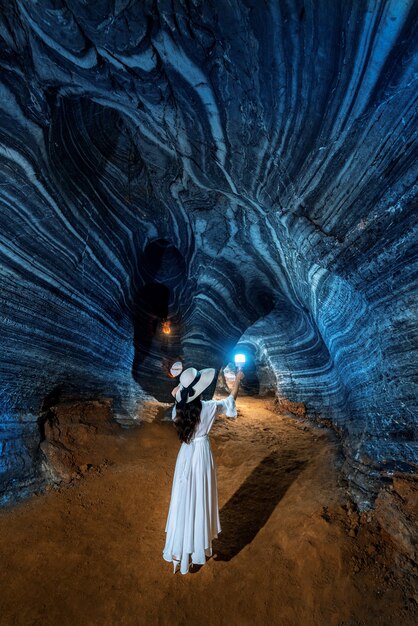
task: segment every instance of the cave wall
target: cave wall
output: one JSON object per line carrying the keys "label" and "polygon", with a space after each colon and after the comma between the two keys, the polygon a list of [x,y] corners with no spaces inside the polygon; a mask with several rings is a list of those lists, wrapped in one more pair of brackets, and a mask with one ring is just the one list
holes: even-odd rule
{"label": "cave wall", "polygon": [[[331,420],[344,436],[349,478],[362,498],[371,491],[371,475],[416,469],[416,299],[417,20],[418,6],[413,0],[286,2],[214,1],[83,2],[79,0],[9,1],[0,8],[0,178],[2,289],[0,307],[1,343],[0,492],[6,495],[32,489],[40,480],[38,415],[48,398],[112,397],[115,412],[133,418],[147,391],[135,374],[135,320],[138,297],[148,280],[143,254],[150,241],[166,239],[184,259],[184,273],[173,285],[169,315],[182,322],[174,340],[187,364],[220,366],[237,341],[248,341],[267,368],[280,394]],[[151,375],[158,359],[151,355],[143,370]],[[162,397],[168,390],[161,374]]]}

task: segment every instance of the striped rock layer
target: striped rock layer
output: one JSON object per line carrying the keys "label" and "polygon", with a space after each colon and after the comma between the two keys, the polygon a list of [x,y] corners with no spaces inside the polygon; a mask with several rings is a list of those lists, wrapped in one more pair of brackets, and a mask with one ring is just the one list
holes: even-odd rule
{"label": "striped rock layer", "polygon": [[[2,3],[0,18],[0,252],[1,274],[0,327],[0,491],[4,500],[37,489],[43,479],[39,416],[58,400],[111,397],[116,416],[134,420],[140,400],[150,395],[168,401],[171,384],[163,369],[179,355],[188,366],[225,366],[237,342],[251,353],[260,374],[282,399],[304,403],[309,414],[328,419],[343,435],[347,474],[359,501],[367,502],[380,476],[417,470],[415,376],[416,372],[417,201],[417,45],[418,3],[413,0],[320,0],[306,4],[301,0],[146,0],[142,1],[14,0]],[[171,321],[171,335],[163,335],[160,321]]]}

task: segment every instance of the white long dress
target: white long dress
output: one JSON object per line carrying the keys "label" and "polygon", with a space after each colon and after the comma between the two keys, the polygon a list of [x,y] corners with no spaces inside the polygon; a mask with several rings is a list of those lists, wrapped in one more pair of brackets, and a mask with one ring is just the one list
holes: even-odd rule
{"label": "white long dress", "polygon": [[[166,526],[166,540],[162,557],[167,561],[180,561],[180,570],[182,574],[188,574],[190,558],[193,564],[204,564],[207,557],[212,556],[212,539],[216,538],[221,530],[219,517],[216,469],[208,436],[217,415],[222,414],[232,417],[237,416],[235,400],[231,394],[224,400],[202,401],[200,420],[190,443],[182,443],[176,461],[169,509]],[[173,420],[176,414],[174,405],[172,416]]]}

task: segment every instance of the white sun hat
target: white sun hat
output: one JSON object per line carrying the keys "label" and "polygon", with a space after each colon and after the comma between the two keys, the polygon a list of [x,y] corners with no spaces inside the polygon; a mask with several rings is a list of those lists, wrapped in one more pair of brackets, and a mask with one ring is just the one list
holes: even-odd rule
{"label": "white sun hat", "polygon": [[216,372],[215,368],[208,368],[200,370],[191,367],[183,371],[180,377],[180,385],[175,395],[176,403],[185,404],[191,402],[203,392],[213,382]]}

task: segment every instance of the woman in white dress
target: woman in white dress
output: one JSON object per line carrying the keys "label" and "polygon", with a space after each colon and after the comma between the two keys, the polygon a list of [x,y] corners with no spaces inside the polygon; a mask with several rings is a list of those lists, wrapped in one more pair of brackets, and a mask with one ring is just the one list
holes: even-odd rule
{"label": "woman in white dress", "polygon": [[172,486],[171,498],[166,526],[166,541],[162,556],[166,561],[173,562],[174,574],[179,564],[181,574],[188,574],[190,563],[202,565],[212,553],[212,540],[217,537],[221,529],[219,517],[216,469],[208,435],[217,415],[224,414],[230,417],[236,417],[237,413],[235,404],[240,382],[244,376],[242,371],[238,370],[234,387],[230,395],[224,400],[201,401],[201,394],[212,382],[215,376],[215,369],[209,368],[199,371],[194,368],[188,368],[180,375],[180,384],[172,392],[175,399],[172,416],[179,438],[182,443],[177,457]]}

